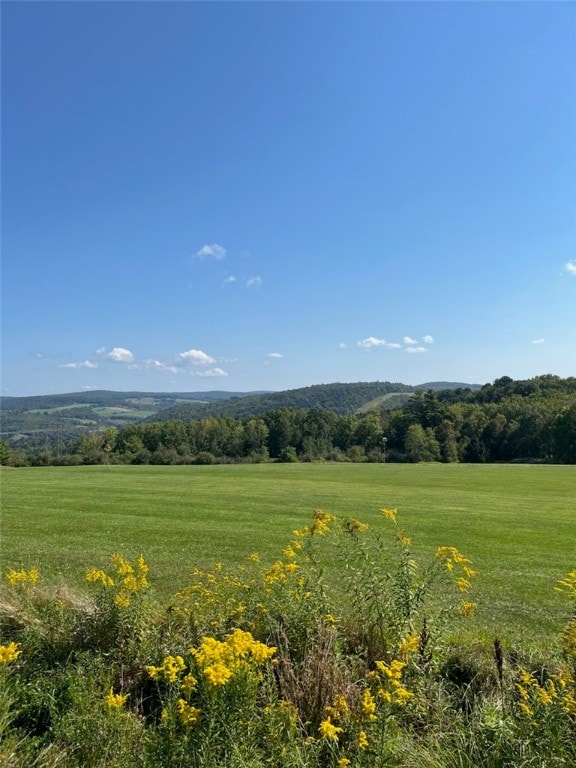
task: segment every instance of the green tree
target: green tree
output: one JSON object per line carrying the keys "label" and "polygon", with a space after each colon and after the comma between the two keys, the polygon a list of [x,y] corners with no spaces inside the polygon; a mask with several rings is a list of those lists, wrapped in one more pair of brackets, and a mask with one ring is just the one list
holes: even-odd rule
{"label": "green tree", "polygon": [[5,465],[8,463],[11,453],[10,447],[4,439],[0,439],[0,465]]}

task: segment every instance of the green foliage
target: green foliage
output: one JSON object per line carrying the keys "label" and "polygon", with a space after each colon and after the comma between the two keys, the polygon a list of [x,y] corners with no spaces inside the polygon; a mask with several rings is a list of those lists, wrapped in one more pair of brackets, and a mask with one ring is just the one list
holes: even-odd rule
{"label": "green foliage", "polygon": [[[161,605],[140,599],[147,591],[147,567],[142,557],[133,563],[120,555],[112,556],[112,569],[88,569],[89,598],[69,585],[59,595],[49,595],[36,568],[8,571],[0,612],[0,765],[78,768],[199,768],[267,766],[335,768],[442,767],[513,768],[519,764],[535,766],[573,765],[576,760],[576,620],[569,618],[576,604],[576,570],[557,581],[568,623],[543,657],[535,658],[526,647],[509,650],[499,642],[457,642],[452,638],[461,616],[472,622],[475,604],[467,592],[476,590],[473,564],[453,546],[442,546],[422,558],[414,555],[411,539],[399,525],[396,509],[381,509],[382,531],[352,517],[338,517],[320,509],[294,533],[273,564],[263,562],[256,553],[230,571],[218,563],[208,570],[197,569],[189,586]],[[67,656],[46,652],[40,638],[69,635]],[[325,576],[325,565],[335,553],[340,576],[336,590]],[[96,621],[88,635],[70,629],[111,614],[118,631],[110,634],[109,622]]]}

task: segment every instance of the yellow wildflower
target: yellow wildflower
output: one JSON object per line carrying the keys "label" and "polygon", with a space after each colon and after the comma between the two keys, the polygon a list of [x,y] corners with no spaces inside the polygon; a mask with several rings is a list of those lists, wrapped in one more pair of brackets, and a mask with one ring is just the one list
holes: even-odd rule
{"label": "yellow wildflower", "polygon": [[460,614],[465,617],[471,617],[475,614],[477,603],[468,601],[461,601],[460,606]]}
{"label": "yellow wildflower", "polygon": [[368,746],[369,742],[366,732],[363,730],[361,730],[358,735],[357,744],[359,749],[364,749]]}
{"label": "yellow wildflower", "polygon": [[418,649],[420,638],[417,633],[412,633],[402,640],[399,645],[399,654],[402,659],[406,659],[409,655],[413,653]]}
{"label": "yellow wildflower", "polygon": [[326,715],[335,720],[340,720],[345,718],[349,712],[349,707],[347,702],[345,696],[341,694],[337,694],[332,705],[327,705],[325,708]]}
{"label": "yellow wildflower", "polygon": [[111,558],[113,564],[118,575],[121,576],[125,576],[133,573],[133,566],[119,554],[114,554]]}
{"label": "yellow wildflower", "polygon": [[288,545],[283,551],[282,549],[282,554],[287,558],[294,558],[296,557],[296,553],[291,545]]}
{"label": "yellow wildflower", "polygon": [[122,608],[128,608],[130,604],[130,599],[128,595],[124,593],[118,593],[114,599],[114,603],[118,606]]}
{"label": "yellow wildflower", "polygon": [[379,510],[380,514],[386,519],[393,521],[391,522],[396,522],[397,513],[397,509],[396,508],[392,509],[386,509],[384,508]]}
{"label": "yellow wildflower", "polygon": [[9,570],[6,575],[6,581],[10,586],[14,586],[20,583],[36,584],[39,579],[39,571],[34,565],[28,572],[24,570],[17,571],[13,569]]}
{"label": "yellow wildflower", "polygon": [[189,726],[196,722],[201,710],[188,704],[184,699],[180,698],[177,702],[177,707],[180,720],[184,726]]}
{"label": "yellow wildflower", "polygon": [[563,580],[558,581],[559,586],[555,587],[556,591],[567,593],[571,598],[576,598],[576,570],[569,573]]}
{"label": "yellow wildflower", "polygon": [[111,687],[109,693],[106,695],[105,700],[106,705],[111,709],[122,709],[128,697],[128,694],[124,695],[118,694],[114,694],[113,689]]}
{"label": "yellow wildflower", "polygon": [[412,542],[412,539],[406,535],[403,531],[397,531],[396,537],[399,543],[406,547],[410,546]]}
{"label": "yellow wildflower", "polygon": [[370,721],[373,721],[377,719],[375,712],[376,712],[376,703],[369,689],[365,689],[363,694],[362,701],[362,711],[365,718]]}
{"label": "yellow wildflower", "polygon": [[351,763],[351,762],[348,758],[344,757],[338,759],[337,764],[337,768],[347,768]]}
{"label": "yellow wildflower", "polygon": [[369,528],[368,524],[363,523],[356,519],[351,519],[347,522],[349,522],[349,526],[350,530],[356,533],[362,533],[366,532]]}
{"label": "yellow wildflower", "polygon": [[457,579],[456,584],[457,587],[460,592],[465,593],[469,591],[471,587],[471,586],[470,582],[466,579],[462,577],[461,577]]}
{"label": "yellow wildflower", "polygon": [[249,557],[248,559],[253,562],[260,562],[261,558],[260,557],[257,553],[252,553]]}
{"label": "yellow wildflower", "polygon": [[329,524],[335,520],[335,517],[324,511],[319,509],[314,511],[315,521],[311,529],[311,534],[323,535],[329,531]]}
{"label": "yellow wildflower", "polygon": [[329,717],[321,722],[318,730],[322,738],[327,740],[331,740],[337,742],[339,737],[339,733],[343,733],[343,728],[335,726],[331,721],[331,717]]}
{"label": "yellow wildflower", "polygon": [[213,686],[225,685],[232,676],[232,673],[228,667],[221,663],[216,663],[207,667],[202,671],[208,683]]}
{"label": "yellow wildflower", "polygon": [[190,695],[195,689],[197,684],[197,679],[190,673],[183,678],[182,682],[181,689],[186,695]]}
{"label": "yellow wildflower", "polygon": [[11,642],[7,645],[0,645],[0,664],[7,664],[12,662],[16,660],[21,653],[21,650],[19,650],[19,643]]}
{"label": "yellow wildflower", "polygon": [[106,574],[103,570],[91,568],[86,571],[85,576],[86,581],[93,583],[99,582],[103,584],[103,586],[108,587],[114,586],[114,582],[112,578]]}

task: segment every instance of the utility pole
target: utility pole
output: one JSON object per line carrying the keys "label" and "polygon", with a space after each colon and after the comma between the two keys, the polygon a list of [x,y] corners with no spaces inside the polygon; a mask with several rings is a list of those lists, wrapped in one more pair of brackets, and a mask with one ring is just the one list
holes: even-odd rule
{"label": "utility pole", "polygon": [[386,449],[388,437],[384,436],[382,438],[383,458],[383,463],[386,463]]}

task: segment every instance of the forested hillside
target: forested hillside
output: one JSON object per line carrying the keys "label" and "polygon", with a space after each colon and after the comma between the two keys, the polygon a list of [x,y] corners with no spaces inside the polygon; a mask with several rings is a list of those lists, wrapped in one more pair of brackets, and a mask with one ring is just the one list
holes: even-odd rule
{"label": "forested hillside", "polygon": [[[147,421],[118,428],[94,430],[48,447],[4,452],[3,463],[26,464],[133,463],[176,464],[251,461],[383,461],[499,462],[537,462],[576,463],[576,378],[563,379],[548,375],[520,382],[504,377],[475,391],[464,389],[414,391],[404,385],[380,383],[322,385],[284,393],[227,400],[212,407],[246,408],[246,415],[238,418],[226,414]],[[287,407],[281,403],[293,402],[296,396],[310,407]],[[410,398],[396,408],[403,385]],[[264,413],[250,408],[269,407]],[[174,414],[172,407],[160,415]]]}

